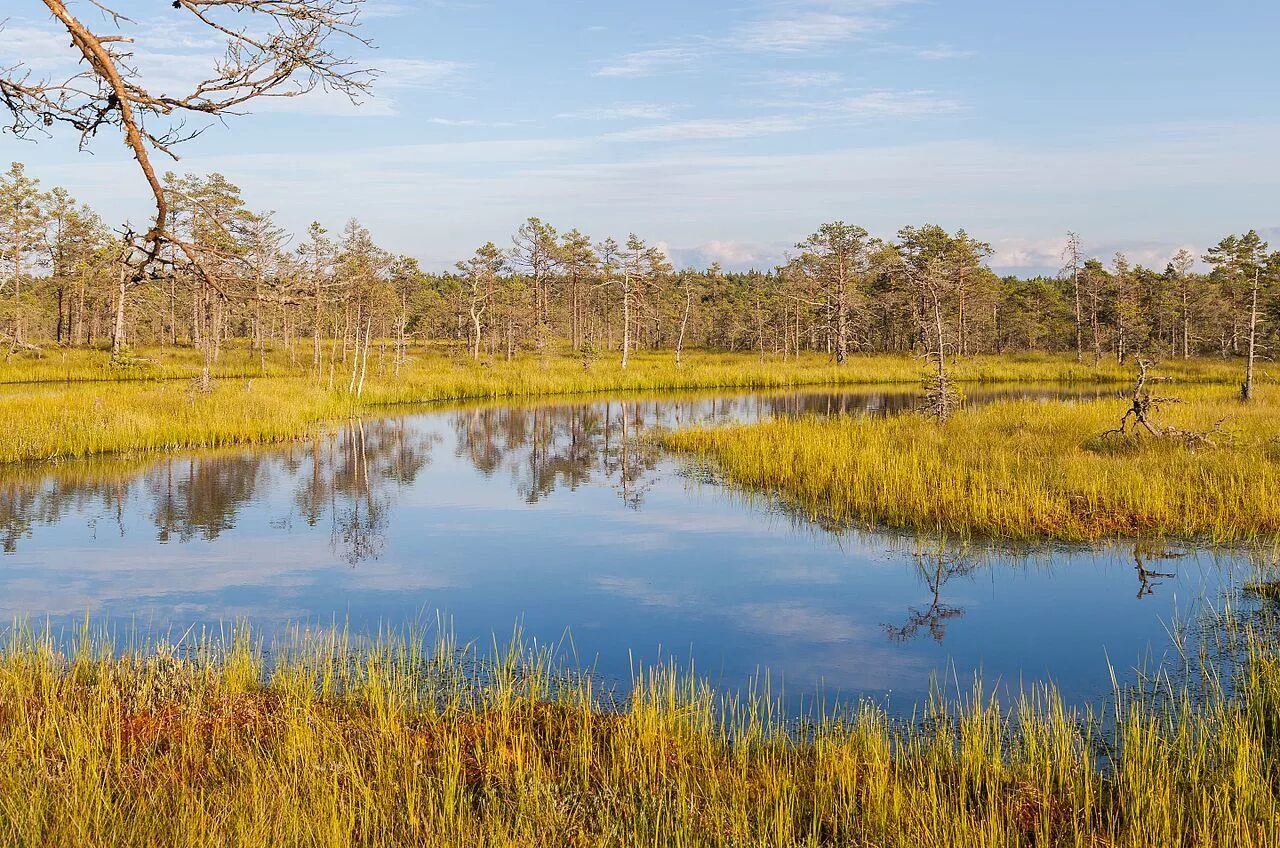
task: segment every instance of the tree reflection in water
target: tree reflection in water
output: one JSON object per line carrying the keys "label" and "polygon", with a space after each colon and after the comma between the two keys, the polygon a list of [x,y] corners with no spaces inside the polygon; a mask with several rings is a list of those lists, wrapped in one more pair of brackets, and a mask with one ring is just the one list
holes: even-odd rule
{"label": "tree reflection in water", "polygon": [[[412,484],[428,463],[438,435],[414,431],[404,420],[353,421],[335,432],[277,450],[218,451],[156,460],[97,459],[41,468],[11,469],[0,481],[0,542],[6,552],[14,553],[38,526],[56,525],[76,511],[98,512],[89,522],[96,527],[105,519],[114,523],[119,534],[126,534],[126,506],[132,498],[141,498],[159,543],[214,542],[234,527],[244,508],[287,480],[296,480],[295,508],[309,527],[330,520],[333,550],[343,560],[352,564],[378,556],[395,492]],[[275,525],[288,527],[293,515]]]}
{"label": "tree reflection in water", "polygon": [[480,408],[457,413],[453,418],[457,456],[465,458],[487,477],[505,469],[515,489],[528,504],[540,502],[559,489],[575,490],[597,477],[613,482],[625,504],[638,509],[651,482],[648,478],[661,461],[660,450],[639,436],[669,416],[679,416],[679,402],[665,401],[617,401],[543,407],[502,407]]}
{"label": "tree reflection in water", "polygon": [[394,494],[401,489],[412,485],[421,471],[429,464],[431,451],[439,438],[428,434],[411,432],[404,420],[368,422],[357,419],[343,428],[335,435],[315,442],[310,452],[309,473],[302,475],[294,500],[308,524],[314,527],[326,514],[331,520],[331,547],[346,563],[353,564],[376,558],[382,552]]}
{"label": "tree reflection in water", "polygon": [[[722,396],[690,394],[546,404],[491,404],[399,419],[353,421],[325,435],[282,447],[198,452],[187,456],[110,458],[8,468],[0,472],[0,548],[15,553],[37,527],[57,525],[72,514],[83,513],[94,528],[106,521],[121,535],[128,531],[126,515],[145,514],[160,543],[213,542],[235,526],[246,506],[283,490],[293,492],[292,510],[272,523],[285,530],[298,518],[311,528],[329,521],[332,547],[342,561],[357,563],[380,555],[397,492],[414,484],[444,434],[453,431],[455,454],[488,478],[505,472],[522,501],[536,505],[559,489],[576,490],[592,481],[614,488],[625,507],[639,510],[654,484],[662,453],[644,435],[654,428],[726,421],[749,421],[782,416],[863,414],[890,415],[913,409],[918,401],[914,391],[880,389],[854,392],[800,391]],[[987,391],[983,397],[1060,396],[1062,392],[1022,388]],[[144,499],[143,510],[130,513],[126,506],[134,499]],[[939,601],[929,614],[941,622],[944,605]],[[945,583],[946,568],[931,581]]]}
{"label": "tree reflection in water", "polygon": [[942,591],[947,582],[957,576],[968,576],[977,569],[977,562],[963,552],[939,550],[928,554],[914,553],[914,560],[920,576],[930,590],[931,596],[929,604],[924,607],[912,607],[905,622],[901,625],[884,624],[884,629],[892,640],[905,641],[915,638],[921,629],[926,629],[932,639],[940,644],[944,640],[948,622],[964,615],[964,608],[945,604],[942,599]]}
{"label": "tree reflection in water", "polygon": [[1153,595],[1164,579],[1176,578],[1176,573],[1155,571],[1149,567],[1152,561],[1164,561],[1181,558],[1186,555],[1185,552],[1177,552],[1165,549],[1164,545],[1148,541],[1140,541],[1134,544],[1133,555],[1139,586],[1136,597],[1140,599]]}

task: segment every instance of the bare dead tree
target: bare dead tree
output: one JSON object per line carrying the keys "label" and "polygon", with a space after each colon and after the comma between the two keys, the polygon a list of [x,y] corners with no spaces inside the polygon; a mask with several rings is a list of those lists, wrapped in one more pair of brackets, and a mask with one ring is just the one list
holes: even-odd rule
{"label": "bare dead tree", "polygon": [[[169,201],[151,160],[156,153],[177,160],[174,146],[204,131],[186,129],[186,118],[201,116],[217,118],[233,115],[255,99],[299,96],[319,88],[340,93],[356,102],[368,91],[376,72],[358,66],[330,46],[336,38],[368,45],[357,33],[362,0],[175,0],[164,7],[225,38],[225,50],[206,78],[179,95],[158,90],[142,77],[129,46],[137,40],[131,34],[99,34],[70,11],[64,0],[42,0],[49,13],[69,35],[77,69],[67,76],[38,76],[21,63],[0,70],[0,98],[13,116],[8,129],[21,138],[50,134],[61,123],[78,131],[82,150],[105,128],[120,132],[155,200],[155,217],[148,230],[134,239],[137,248],[129,258],[133,283],[143,281],[151,265],[163,260],[165,245],[172,245],[201,276],[206,276],[200,256],[171,231]],[[139,24],[100,0],[90,0],[114,29],[122,30]]]}
{"label": "bare dead tree", "polygon": [[925,359],[932,361],[934,368],[924,383],[924,395],[920,409],[921,413],[942,424],[961,406],[961,398],[948,374],[946,353],[951,344],[946,335],[943,318],[944,285],[949,276],[940,259],[929,260],[923,268],[917,268],[899,254],[898,265],[918,297],[920,304],[919,320],[922,338],[925,343]]}
{"label": "bare dead tree", "polygon": [[1068,240],[1063,252],[1063,256],[1067,263],[1062,270],[1064,274],[1069,273],[1072,279],[1074,302],[1076,357],[1077,362],[1083,362],[1083,320],[1081,290],[1081,275],[1084,259],[1079,235],[1074,232],[1068,232]]}
{"label": "bare dead tree", "polygon": [[1149,373],[1152,366],[1150,361],[1140,357],[1136,360],[1139,370],[1130,399],[1130,404],[1116,428],[1102,432],[1102,437],[1147,433],[1153,437],[1179,441],[1189,447],[1216,447],[1214,439],[1220,432],[1225,419],[1220,419],[1209,431],[1190,431],[1158,423],[1155,419],[1162,406],[1184,403],[1180,398],[1153,395],[1149,385],[1165,381],[1169,378],[1153,376]]}

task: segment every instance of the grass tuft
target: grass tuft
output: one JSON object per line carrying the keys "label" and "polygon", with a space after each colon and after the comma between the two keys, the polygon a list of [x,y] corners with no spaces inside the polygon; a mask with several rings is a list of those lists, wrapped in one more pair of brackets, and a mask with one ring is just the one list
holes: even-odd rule
{"label": "grass tuft", "polygon": [[298,635],[269,652],[247,635],[184,644],[136,644],[122,652],[102,639],[83,639],[66,652],[50,639],[19,630],[0,655],[0,845],[369,846],[529,845],[1034,846],[1267,845],[1280,838],[1280,723],[1280,657],[1256,638],[1233,693],[1118,694],[1111,716],[1069,709],[1047,688],[1004,705],[977,686],[965,698],[936,699],[912,722],[894,721],[874,706],[787,722],[766,695],[721,696],[687,673],[660,667],[638,673],[630,698],[616,704],[592,677],[567,673],[545,652],[515,646],[483,656],[445,638],[433,643],[390,637],[366,644],[330,630]]}

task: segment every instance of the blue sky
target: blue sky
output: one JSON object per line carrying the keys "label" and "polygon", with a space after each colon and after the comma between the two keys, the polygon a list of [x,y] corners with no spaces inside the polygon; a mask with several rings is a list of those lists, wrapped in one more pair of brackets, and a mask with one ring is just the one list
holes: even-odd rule
{"label": "blue sky", "polygon": [[[249,202],[299,233],[314,218],[335,230],[354,215],[387,247],[443,269],[490,239],[502,244],[529,214],[601,238],[633,231],[665,246],[679,263],[769,266],[824,220],[844,219],[888,237],[902,224],[940,223],[992,242],[998,270],[1056,270],[1066,230],[1077,230],[1093,255],[1125,250],[1138,262],[1160,266],[1180,246],[1200,250],[1227,232],[1259,227],[1280,243],[1280,64],[1273,41],[1280,28],[1280,2],[1123,0],[1064,4],[1010,0],[783,0],[518,3],[370,0],[365,29],[378,48],[356,56],[384,72],[374,97],[357,108],[325,93],[277,103],[214,127],[181,149],[180,171],[220,171],[244,187]],[[86,155],[68,138],[31,144],[0,135],[0,157],[22,160],[49,185],[61,184],[113,220],[146,215],[147,193],[114,138],[100,138]],[[210,62],[218,47],[157,0],[122,0],[143,70],[176,86]],[[36,70],[60,68],[65,47],[35,0],[5,3],[10,18],[0,36],[0,68],[20,58]],[[108,26],[81,0],[72,6],[101,31]]]}

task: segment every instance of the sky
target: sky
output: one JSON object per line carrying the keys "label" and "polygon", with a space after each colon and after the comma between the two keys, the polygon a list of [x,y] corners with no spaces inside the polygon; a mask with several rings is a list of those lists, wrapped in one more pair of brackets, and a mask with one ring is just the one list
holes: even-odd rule
{"label": "sky", "polygon": [[[348,45],[354,59],[381,72],[373,95],[357,106],[330,92],[274,101],[217,124],[178,150],[183,159],[158,166],[184,173],[220,172],[242,187],[248,203],[299,234],[314,219],[336,232],[354,216],[389,250],[418,257],[428,270],[446,269],[489,240],[505,247],[519,223],[534,214],[565,231],[576,227],[598,239],[635,233],[666,248],[678,265],[771,268],[824,221],[845,220],[887,239],[902,225],[936,223],[992,243],[992,266],[1004,273],[1056,272],[1068,229],[1080,233],[1086,252],[1105,258],[1123,250],[1137,263],[1160,267],[1182,246],[1200,252],[1226,234],[1256,227],[1280,246],[1280,65],[1274,43],[1280,20],[1277,0],[1080,0],[1068,4],[1041,0],[550,0],[534,3],[503,0],[368,0],[362,32],[375,46]],[[146,220],[147,190],[117,139],[104,134],[82,152],[69,134],[31,142],[0,134],[0,160],[21,160],[46,186],[61,185],[112,221]],[[178,88],[216,60],[220,45],[161,0],[119,0],[140,69],[162,87]],[[67,45],[38,0],[5,0],[0,69],[20,61],[37,73],[67,68]],[[100,34],[112,27],[84,0],[69,6]]]}

